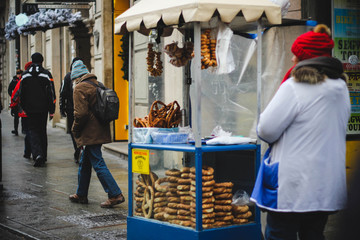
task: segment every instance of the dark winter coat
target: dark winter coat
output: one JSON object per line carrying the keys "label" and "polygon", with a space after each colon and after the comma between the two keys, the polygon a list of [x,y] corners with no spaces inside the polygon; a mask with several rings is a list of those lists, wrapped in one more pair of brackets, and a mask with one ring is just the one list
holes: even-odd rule
{"label": "dark winter coat", "polygon": [[15,87],[20,80],[17,76],[16,74],[10,82],[8,88],[8,93],[11,98],[12,94],[12,93],[15,88]]}
{"label": "dark winter coat", "polygon": [[74,108],[73,105],[73,86],[71,78],[71,72],[70,72],[66,74],[63,80],[60,92],[59,103],[60,107],[60,111],[64,116],[64,112],[67,115],[73,115]]}
{"label": "dark winter coat", "polygon": [[23,73],[22,78],[20,85],[20,104],[24,111],[29,115],[33,113],[44,113],[48,112],[52,115],[55,111],[56,98],[54,85],[53,78],[50,72],[41,66],[36,64],[32,64],[28,70]]}
{"label": "dark winter coat", "polygon": [[97,84],[96,75],[88,73],[77,79],[75,79],[76,86],[73,93],[74,111],[74,122],[72,127],[72,131],[76,142],[78,147],[86,145],[90,145],[111,143],[110,124],[101,124],[90,109],[95,104],[96,100],[96,87],[85,81],[85,80],[89,80]]}

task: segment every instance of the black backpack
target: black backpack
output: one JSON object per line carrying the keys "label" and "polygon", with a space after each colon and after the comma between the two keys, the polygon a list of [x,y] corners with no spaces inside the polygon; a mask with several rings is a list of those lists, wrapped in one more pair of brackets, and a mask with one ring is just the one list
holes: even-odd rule
{"label": "black backpack", "polygon": [[94,106],[93,105],[92,110],[94,114],[100,122],[101,123],[105,125],[114,120],[118,119],[119,109],[119,99],[115,91],[111,89],[106,88],[101,82],[98,82],[98,84],[96,84],[91,81],[84,81],[96,87],[96,102]]}

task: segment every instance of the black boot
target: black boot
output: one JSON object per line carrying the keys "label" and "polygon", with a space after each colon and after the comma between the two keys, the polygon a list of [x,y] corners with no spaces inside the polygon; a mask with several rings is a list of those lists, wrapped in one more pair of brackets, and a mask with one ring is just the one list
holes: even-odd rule
{"label": "black boot", "polygon": [[40,155],[35,159],[35,162],[33,166],[35,167],[39,167],[43,166],[45,162],[44,158]]}

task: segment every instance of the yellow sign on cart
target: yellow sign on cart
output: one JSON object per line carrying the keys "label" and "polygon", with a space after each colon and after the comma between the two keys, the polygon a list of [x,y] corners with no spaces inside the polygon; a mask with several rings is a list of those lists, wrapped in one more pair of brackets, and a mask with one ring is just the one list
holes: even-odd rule
{"label": "yellow sign on cart", "polygon": [[132,172],[142,174],[149,174],[150,170],[149,157],[149,150],[141,149],[132,149]]}

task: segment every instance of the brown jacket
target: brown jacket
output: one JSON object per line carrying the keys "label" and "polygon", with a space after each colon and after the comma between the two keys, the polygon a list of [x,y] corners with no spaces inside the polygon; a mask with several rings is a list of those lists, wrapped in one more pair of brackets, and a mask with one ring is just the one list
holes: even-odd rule
{"label": "brown jacket", "polygon": [[74,109],[74,122],[72,128],[73,133],[78,147],[89,145],[102,144],[111,142],[110,126],[109,124],[103,125],[99,122],[90,109],[94,105],[96,101],[96,87],[85,81],[85,80],[89,80],[97,84],[96,75],[88,73],[77,79],[75,79],[76,86],[73,93]]}

